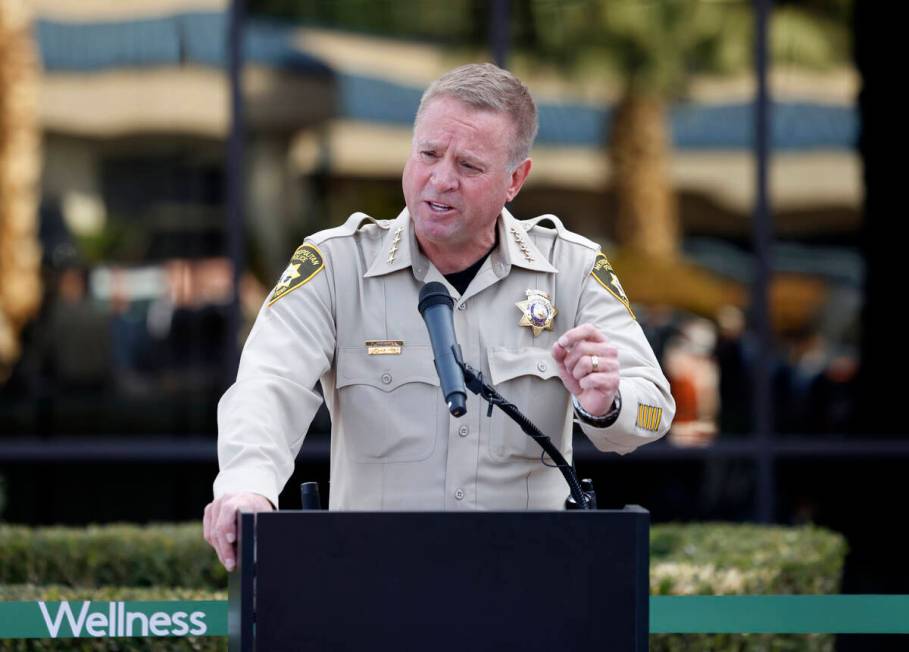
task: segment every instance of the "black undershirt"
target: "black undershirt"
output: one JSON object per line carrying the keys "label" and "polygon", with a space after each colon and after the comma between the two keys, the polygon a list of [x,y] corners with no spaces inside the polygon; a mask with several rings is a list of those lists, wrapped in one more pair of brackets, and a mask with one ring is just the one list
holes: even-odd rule
{"label": "black undershirt", "polygon": [[472,280],[490,254],[495,248],[498,243],[498,232],[496,229],[496,240],[492,247],[476,262],[464,270],[444,275],[446,279],[462,296]]}

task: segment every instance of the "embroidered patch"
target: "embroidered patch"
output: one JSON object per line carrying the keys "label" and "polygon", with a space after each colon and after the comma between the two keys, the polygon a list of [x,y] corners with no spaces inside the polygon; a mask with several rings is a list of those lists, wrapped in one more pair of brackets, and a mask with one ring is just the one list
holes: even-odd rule
{"label": "embroidered patch", "polygon": [[324,262],[321,253],[314,245],[306,243],[297,248],[278,282],[269,297],[268,305],[270,306],[287,294],[310,281],[314,277],[324,268]]}
{"label": "embroidered patch", "polygon": [[659,430],[663,409],[643,404],[638,404],[638,408],[636,426],[643,429],[655,432]]}
{"label": "embroidered patch", "polygon": [[636,320],[636,317],[630,306],[628,298],[616,274],[608,260],[602,252],[598,252],[594,266],[591,275],[596,279],[598,283],[625,306],[632,318]]}

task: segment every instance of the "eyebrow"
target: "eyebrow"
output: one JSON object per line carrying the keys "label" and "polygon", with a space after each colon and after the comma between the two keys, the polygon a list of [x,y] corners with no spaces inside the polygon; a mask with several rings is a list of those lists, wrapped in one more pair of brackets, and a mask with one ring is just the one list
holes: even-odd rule
{"label": "eyebrow", "polygon": [[417,141],[417,145],[418,149],[434,149],[432,150],[438,149],[439,145],[438,143],[432,141],[428,141],[424,140],[425,141]]}
{"label": "eyebrow", "polygon": [[[462,158],[477,165],[487,165],[480,156],[468,151],[462,151],[460,154]],[[425,140],[421,141],[417,141],[417,149],[427,149],[436,150],[440,147],[439,143],[432,141]]]}

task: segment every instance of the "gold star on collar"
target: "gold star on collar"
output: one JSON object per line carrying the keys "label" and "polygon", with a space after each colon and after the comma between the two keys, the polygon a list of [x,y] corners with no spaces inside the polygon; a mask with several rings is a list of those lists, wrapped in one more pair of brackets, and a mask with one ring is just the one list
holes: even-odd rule
{"label": "gold star on collar", "polygon": [[511,227],[510,231],[518,247],[523,254],[527,262],[533,262],[534,259],[529,250],[526,244],[523,240],[516,227]]}
{"label": "gold star on collar", "polygon": [[403,226],[399,226],[395,232],[393,241],[388,253],[387,263],[395,262],[394,261],[398,247],[401,240],[401,234],[404,228]]}
{"label": "gold star on collar", "polygon": [[520,326],[526,326],[531,328],[535,337],[545,330],[553,330],[552,323],[558,312],[552,303],[550,297],[546,292],[536,289],[526,289],[527,299],[515,304],[522,312],[522,317],[519,323]]}

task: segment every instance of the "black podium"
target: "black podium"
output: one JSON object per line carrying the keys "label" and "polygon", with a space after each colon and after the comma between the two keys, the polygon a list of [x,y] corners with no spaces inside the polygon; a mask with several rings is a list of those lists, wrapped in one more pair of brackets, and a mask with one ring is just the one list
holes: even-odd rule
{"label": "black podium", "polygon": [[622,510],[548,512],[278,512],[240,515],[238,568],[229,578],[229,649],[233,651],[418,650],[422,652],[497,650],[647,651],[649,624],[649,512],[631,505]]}

